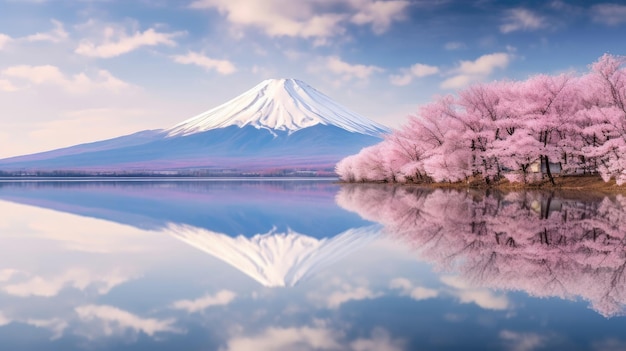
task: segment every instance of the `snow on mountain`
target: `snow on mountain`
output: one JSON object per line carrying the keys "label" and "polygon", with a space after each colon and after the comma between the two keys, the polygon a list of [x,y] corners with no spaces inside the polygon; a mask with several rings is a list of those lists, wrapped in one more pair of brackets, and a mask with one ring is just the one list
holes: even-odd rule
{"label": "snow on mountain", "polygon": [[367,135],[376,136],[389,132],[389,129],[347,109],[304,82],[294,79],[268,79],[241,95],[215,108],[187,120],[165,131],[168,137],[183,136],[235,125],[239,127],[250,126],[260,129],[276,130],[292,132],[319,124],[336,126],[348,131]]}
{"label": "snow on mountain", "polygon": [[181,225],[170,225],[166,231],[182,241],[203,251],[229,264],[247,275],[266,287],[291,287],[310,277],[323,268],[364,247],[379,237],[381,232],[381,225],[374,225],[350,229],[331,238],[318,239],[289,230],[285,233],[278,233],[274,230],[264,234],[258,234],[250,238],[243,236],[232,237],[227,235],[194,227]]}
{"label": "snow on mountain", "polygon": [[255,172],[261,174],[275,174],[284,170],[312,171],[326,174],[332,171],[339,160],[379,141],[388,129],[345,108],[305,83],[294,79],[277,79],[265,81],[235,99],[168,129],[139,132],[131,135],[34,154],[14,157],[0,160],[0,171],[31,171],[128,172],[198,170],[209,170],[214,173],[226,172],[232,174]]}

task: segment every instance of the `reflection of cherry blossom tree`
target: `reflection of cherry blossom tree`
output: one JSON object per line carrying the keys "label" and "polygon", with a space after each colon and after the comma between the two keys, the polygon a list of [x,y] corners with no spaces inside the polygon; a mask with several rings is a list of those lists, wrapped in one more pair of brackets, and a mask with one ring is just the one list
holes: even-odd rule
{"label": "reflection of cherry blossom tree", "polygon": [[626,313],[626,229],[626,198],[621,196],[582,199],[578,197],[539,192],[488,193],[369,185],[349,185],[343,187],[336,200],[340,206],[358,213],[364,218],[382,223],[392,235],[406,242],[418,251],[421,257],[434,263],[439,269],[459,271],[464,280],[476,286],[510,290],[523,290],[531,295],[541,297],[555,296],[567,299],[582,298],[589,301],[592,308],[607,317]]}

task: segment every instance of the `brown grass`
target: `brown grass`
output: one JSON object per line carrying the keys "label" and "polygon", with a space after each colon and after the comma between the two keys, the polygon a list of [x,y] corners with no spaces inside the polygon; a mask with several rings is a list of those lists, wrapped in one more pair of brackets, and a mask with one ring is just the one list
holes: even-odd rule
{"label": "brown grass", "polygon": [[431,188],[454,189],[494,189],[506,191],[535,190],[552,190],[560,193],[573,192],[577,193],[586,191],[598,194],[621,194],[626,195],[626,185],[618,186],[612,178],[609,182],[604,182],[599,175],[566,175],[562,176],[554,176],[555,184],[553,186],[547,178],[541,181],[527,184],[519,183],[512,183],[505,179],[499,181],[488,185],[481,178],[471,179],[466,182],[442,183],[419,183],[401,184],[408,186],[414,186]]}

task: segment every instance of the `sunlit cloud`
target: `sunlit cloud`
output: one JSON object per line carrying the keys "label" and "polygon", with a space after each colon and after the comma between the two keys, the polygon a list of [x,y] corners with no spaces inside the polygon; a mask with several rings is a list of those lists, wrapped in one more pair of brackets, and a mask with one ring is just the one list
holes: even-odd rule
{"label": "sunlit cloud", "polygon": [[622,5],[613,3],[606,3],[602,4],[598,4],[591,7],[591,15],[594,22],[605,24],[611,26],[616,26],[626,22],[626,5]]}
{"label": "sunlit cloud", "polygon": [[325,45],[325,39],[345,34],[347,25],[350,24],[371,26],[373,33],[380,34],[386,32],[393,23],[405,19],[406,8],[410,5],[409,1],[401,0],[382,1],[378,0],[315,0],[303,2],[286,2],[278,0],[269,0],[261,2],[252,2],[244,0],[197,0],[190,3],[190,8],[197,9],[214,9],[224,16],[233,26],[241,28],[252,27],[262,30],[265,34],[271,37],[294,37],[310,39],[316,39],[316,45]]}
{"label": "sunlit cloud", "polygon": [[213,295],[209,294],[197,299],[193,300],[182,300],[176,301],[171,305],[175,309],[184,310],[190,313],[194,313],[202,311],[212,306],[222,306],[230,304],[234,300],[236,296],[234,292],[227,290],[222,290],[217,293]]}
{"label": "sunlit cloud", "polygon": [[254,350],[259,351],[282,350],[337,350],[342,348],[339,339],[343,336],[333,329],[326,326],[324,322],[320,321],[312,326],[292,327],[287,328],[273,327],[268,328],[261,332],[253,335],[245,336],[243,335],[234,337],[227,341],[224,351],[241,351]]}
{"label": "sunlit cloud", "polygon": [[504,341],[507,350],[514,351],[530,351],[545,348],[547,342],[549,338],[536,333],[529,332],[525,333],[516,332],[508,330],[502,330],[499,334],[499,338]]}
{"label": "sunlit cloud", "polygon": [[352,287],[354,286],[345,286],[339,291],[335,291],[329,294],[326,299],[327,305],[329,308],[334,309],[339,308],[343,304],[350,301],[356,301],[369,299],[373,299],[382,295],[381,293],[376,293],[370,290],[368,287],[360,286]]}
{"label": "sunlit cloud", "polygon": [[103,29],[102,34],[103,38],[100,43],[95,43],[93,40],[85,39],[81,41],[75,51],[78,54],[91,57],[102,58],[109,58],[119,56],[130,52],[145,46],[156,46],[163,45],[172,47],[177,45],[175,38],[184,34],[184,32],[160,32],[153,28],[150,28],[144,31],[135,31],[129,35],[124,29],[108,26]]}
{"label": "sunlit cloud", "polygon": [[12,321],[12,320],[6,317],[2,311],[0,311],[0,327],[3,326],[10,324]]}
{"label": "sunlit cloud", "polygon": [[52,277],[33,276],[29,278],[25,281],[6,285],[1,290],[10,295],[21,297],[37,296],[44,297],[50,297],[58,295],[62,289],[71,287],[80,290],[85,290],[91,287],[101,295],[108,293],[113,288],[131,279],[133,276],[118,270],[101,274],[83,269],[70,269],[60,275]]}
{"label": "sunlit cloud", "polygon": [[36,42],[45,41],[54,43],[58,43],[67,39],[69,36],[68,32],[65,31],[63,23],[57,20],[51,20],[54,27],[51,31],[45,32],[39,32],[22,38],[26,41],[31,42]]}
{"label": "sunlit cloud", "polygon": [[10,280],[19,273],[19,271],[14,269],[3,269],[1,270],[0,271],[0,283],[2,282],[6,282]]}
{"label": "sunlit cloud", "polygon": [[511,304],[506,295],[497,295],[485,288],[475,288],[470,286],[458,277],[454,276],[442,276],[441,281],[448,286],[454,289],[451,293],[459,299],[461,303],[473,303],[484,309],[493,310],[505,310],[510,308]]}
{"label": "sunlit cloud", "polygon": [[450,71],[453,75],[453,76],[443,81],[440,86],[444,89],[454,89],[461,88],[468,85],[473,82],[481,81],[488,77],[497,69],[503,69],[507,67],[513,58],[512,54],[501,52],[484,55],[473,61],[460,61],[457,67]]}
{"label": "sunlit cloud", "polygon": [[0,72],[0,76],[5,77],[3,86],[5,90],[10,91],[13,89],[17,89],[15,81],[21,81],[38,86],[46,85],[59,87],[67,92],[75,94],[83,94],[95,90],[105,90],[113,92],[121,92],[133,88],[132,85],[114,76],[108,70],[98,70],[93,74],[89,74],[83,72],[76,74],[70,76],[61,71],[58,67],[51,65],[41,65],[37,66],[25,65],[18,65],[6,68]]}
{"label": "sunlit cloud", "polygon": [[390,288],[395,290],[399,290],[402,295],[411,297],[413,299],[418,301],[423,300],[434,298],[439,296],[439,291],[432,289],[419,286],[414,286],[408,279],[404,278],[394,278],[390,283]]}
{"label": "sunlit cloud", "polygon": [[5,46],[13,40],[10,36],[6,35],[7,34],[0,33],[0,50],[3,50]]}
{"label": "sunlit cloud", "polygon": [[350,350],[355,351],[401,351],[406,349],[405,347],[406,341],[399,339],[393,339],[387,330],[380,328],[375,328],[372,332],[370,338],[360,338],[350,343]]}
{"label": "sunlit cloud", "polygon": [[237,71],[235,65],[231,62],[227,60],[220,60],[211,58],[200,53],[190,51],[184,55],[176,55],[172,57],[176,63],[185,64],[192,64],[201,67],[206,70],[209,71],[213,70],[221,74],[226,75],[231,74]]}
{"label": "sunlit cloud", "polygon": [[259,333],[247,336],[236,336],[227,341],[226,347],[222,351],[240,351],[255,350],[259,351],[280,350],[300,350],[304,351],[325,350],[368,351],[397,351],[404,350],[406,342],[400,339],[394,339],[387,330],[377,327],[373,329],[369,337],[361,337],[351,341],[345,339],[345,334],[329,326],[323,321],[317,321],[311,326],[291,327],[287,328],[271,327]]}
{"label": "sunlit cloud", "polygon": [[393,85],[402,86],[408,85],[412,82],[414,78],[420,78],[436,74],[440,71],[438,67],[424,64],[420,63],[416,63],[407,69],[401,69],[402,73],[398,75],[390,75],[390,81]]}
{"label": "sunlit cloud", "polygon": [[19,90],[21,90],[16,86],[10,81],[5,79],[0,79],[0,91],[9,92],[15,92]]}
{"label": "sunlit cloud", "polygon": [[170,319],[144,318],[121,309],[107,305],[86,305],[75,308],[76,315],[84,322],[92,322],[97,323],[98,327],[87,337],[96,338],[102,336],[108,336],[120,334],[130,331],[137,333],[141,332],[151,336],[160,333],[178,333],[182,331],[174,325],[176,320]]}
{"label": "sunlit cloud", "polygon": [[387,31],[394,21],[400,21],[406,18],[406,10],[410,4],[409,1],[401,0],[383,1],[361,0],[354,0],[353,2],[359,10],[351,18],[351,22],[360,25],[364,25],[371,24],[373,32],[377,34],[381,34]]}
{"label": "sunlit cloud", "polygon": [[523,8],[516,8],[508,11],[504,19],[504,23],[500,26],[500,31],[503,33],[508,33],[516,31],[530,31],[543,28],[547,26],[547,20],[531,11]]}
{"label": "sunlit cloud", "polygon": [[65,330],[69,326],[68,322],[58,318],[54,318],[52,319],[29,319],[25,321],[26,324],[31,325],[36,327],[50,330],[53,334],[50,340],[55,340],[61,338]]}
{"label": "sunlit cloud", "polygon": [[357,80],[367,81],[373,74],[377,73],[384,72],[383,68],[373,65],[355,64],[346,62],[338,56],[329,56],[321,58],[314,63],[310,64],[308,68],[310,72],[319,73],[328,73],[339,78],[341,81],[346,82]]}

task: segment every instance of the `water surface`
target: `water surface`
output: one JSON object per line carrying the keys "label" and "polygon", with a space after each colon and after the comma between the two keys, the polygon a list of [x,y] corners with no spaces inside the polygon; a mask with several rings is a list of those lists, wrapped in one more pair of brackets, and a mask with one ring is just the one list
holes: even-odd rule
{"label": "water surface", "polygon": [[338,185],[329,180],[165,181],[0,182],[0,345],[7,350],[495,350],[625,350],[626,264],[626,198],[591,194],[530,192],[516,193],[448,191],[378,185]]}

